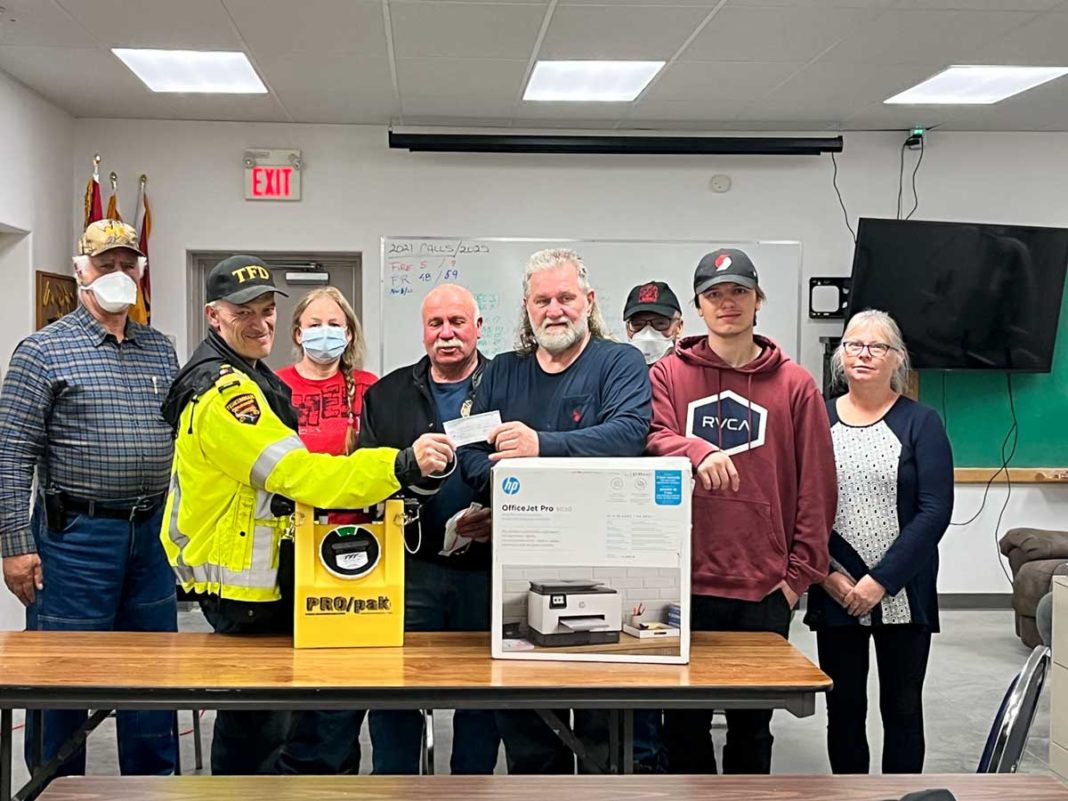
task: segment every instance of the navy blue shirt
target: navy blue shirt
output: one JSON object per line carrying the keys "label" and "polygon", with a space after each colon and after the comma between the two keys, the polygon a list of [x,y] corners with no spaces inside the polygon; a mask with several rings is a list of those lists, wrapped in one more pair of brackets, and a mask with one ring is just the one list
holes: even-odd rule
{"label": "navy blue shirt", "polygon": [[[425,502],[420,513],[429,531],[443,531],[448,519],[458,511],[468,507],[475,498],[475,492],[463,482],[458,466],[456,470],[442,483],[436,494]],[[462,405],[469,395],[472,382],[470,377],[458,382],[448,383],[438,383],[428,377],[428,384],[436,409],[437,419],[444,423],[460,417]],[[432,546],[440,550],[441,543],[436,541]]]}
{"label": "navy blue shirt", "polygon": [[[471,414],[499,410],[503,422],[520,421],[538,432],[539,455],[543,457],[635,457],[643,453],[651,419],[651,388],[644,359],[639,350],[633,346],[594,337],[575,361],[561,373],[549,374],[541,368],[535,355],[512,352],[499,355],[487,367],[475,398]],[[459,459],[465,482],[480,492],[487,492],[492,464],[488,458],[492,446],[477,444],[460,448]]]}
{"label": "navy blue shirt", "polygon": [[937,599],[938,543],[949,525],[953,506],[953,464],[950,446],[942,421],[932,409],[901,396],[880,421],[864,426],[852,426],[839,419],[835,399],[827,402],[834,445],[839,492],[838,508],[829,544],[832,570],[843,572],[855,581],[868,574],[886,589],[886,596],[867,616],[853,617],[820,587],[812,586],[805,622],[813,628],[844,625],[916,624],[937,632],[939,625]]}

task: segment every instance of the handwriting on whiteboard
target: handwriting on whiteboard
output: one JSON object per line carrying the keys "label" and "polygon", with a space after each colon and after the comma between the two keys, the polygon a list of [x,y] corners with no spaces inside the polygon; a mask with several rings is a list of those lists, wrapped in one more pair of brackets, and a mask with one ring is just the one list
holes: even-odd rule
{"label": "handwriting on whiteboard", "polygon": [[464,254],[487,254],[491,252],[488,244],[480,242],[466,242],[461,240],[456,242],[450,241],[422,241],[417,243],[409,242],[390,242],[387,249],[386,256],[407,256],[411,257],[424,256],[456,256]]}

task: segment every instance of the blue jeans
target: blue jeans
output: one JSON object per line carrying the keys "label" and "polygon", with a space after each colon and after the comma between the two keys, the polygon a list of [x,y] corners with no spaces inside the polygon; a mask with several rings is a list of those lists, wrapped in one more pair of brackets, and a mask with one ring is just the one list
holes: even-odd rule
{"label": "blue jeans", "polygon": [[[489,629],[490,587],[488,570],[467,570],[409,557],[406,562],[405,631],[485,631]],[[418,774],[422,746],[423,720],[419,711],[373,711],[368,715],[373,751],[372,758],[374,774]],[[454,774],[492,774],[496,764],[500,740],[493,712],[480,710],[456,710],[453,719],[453,744],[449,770]]]}
{"label": "blue jeans", "polygon": [[[56,531],[46,526],[43,500],[38,500],[31,522],[42,566],[44,586],[26,612],[26,630],[59,631],[155,631],[172,632],[177,630],[176,582],[159,539],[161,527],[162,507],[149,517],[137,521],[70,515],[62,531]],[[174,711],[129,711],[117,712],[118,762],[122,775],[165,775],[173,773],[177,757]],[[86,720],[86,710],[48,710],[43,713],[42,761],[47,762]],[[85,748],[81,749],[62,765],[56,775],[79,775],[85,773]],[[25,758],[32,771],[33,719],[27,721]]]}

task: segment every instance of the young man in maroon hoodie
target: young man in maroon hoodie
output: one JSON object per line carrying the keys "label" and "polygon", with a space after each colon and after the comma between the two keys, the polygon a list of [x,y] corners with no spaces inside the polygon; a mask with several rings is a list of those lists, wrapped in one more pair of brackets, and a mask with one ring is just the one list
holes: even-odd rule
{"label": "young man in maroon hoodie", "polygon": [[[825,404],[810,374],[786,357],[772,340],[753,333],[757,312],[765,298],[751,259],[741,250],[723,249],[702,257],[694,276],[695,305],[708,330],[706,335],[687,337],[652,367],[653,420],[646,450],[656,456],[688,456],[694,468],[691,622],[696,631],[771,631],[787,637],[792,609],[807,588],[827,575],[829,533],[835,516],[837,489],[833,448]],[[664,736],[671,773],[716,773],[716,760],[710,733],[711,712],[706,710],[666,711]],[[766,710],[727,711],[728,732],[723,755],[724,773],[770,773],[773,736],[770,732],[771,712]]]}

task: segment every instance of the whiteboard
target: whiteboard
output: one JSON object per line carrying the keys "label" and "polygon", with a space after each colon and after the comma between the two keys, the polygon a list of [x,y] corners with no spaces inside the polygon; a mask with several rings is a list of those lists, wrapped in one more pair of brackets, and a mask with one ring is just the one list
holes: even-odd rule
{"label": "whiteboard", "polygon": [[620,341],[627,341],[622,315],[627,295],[634,286],[656,280],[668,282],[683,306],[685,336],[707,331],[692,302],[693,273],[702,255],[725,246],[741,249],[751,257],[768,300],[758,315],[756,331],[775,340],[789,357],[798,361],[800,340],[801,274],[801,243],[794,241],[745,242],[730,240],[686,241],[524,239],[497,238],[383,237],[381,247],[382,373],[416,361],[425,354],[422,342],[421,300],[438,283],[457,283],[467,288],[476,296],[484,321],[479,348],[488,357],[513,349],[522,307],[522,279],[529,256],[540,249],[561,247],[576,250],[588,268],[590,282],[608,327]]}

